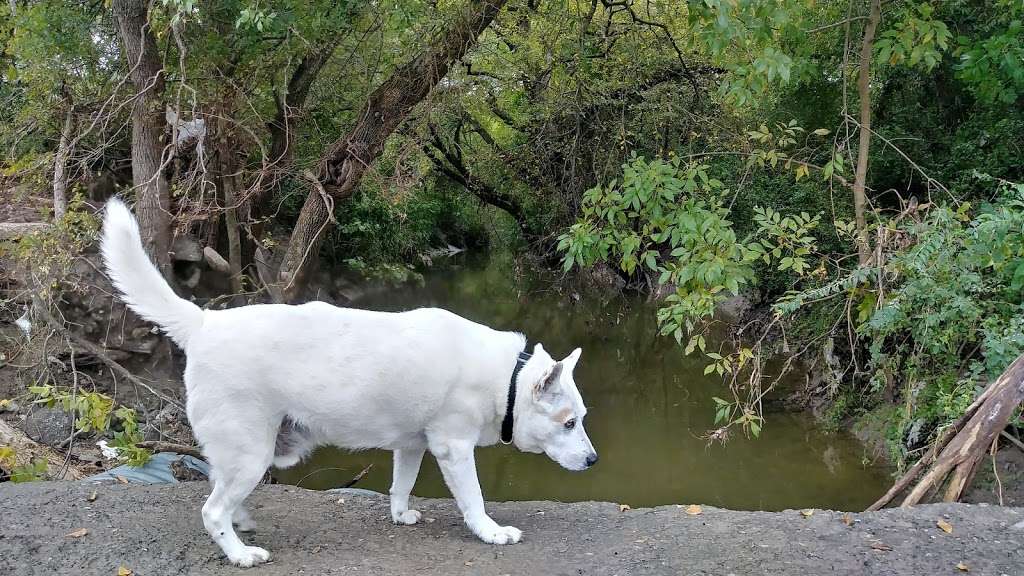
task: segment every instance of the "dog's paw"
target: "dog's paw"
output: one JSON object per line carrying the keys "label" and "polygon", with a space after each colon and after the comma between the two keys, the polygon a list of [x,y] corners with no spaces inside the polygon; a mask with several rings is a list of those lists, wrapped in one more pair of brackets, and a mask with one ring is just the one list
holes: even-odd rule
{"label": "dog's paw", "polygon": [[270,555],[268,551],[262,548],[253,546],[245,546],[236,554],[229,555],[229,560],[235,565],[241,567],[249,567],[266,562],[270,559]]}
{"label": "dog's paw", "polygon": [[480,538],[486,543],[499,545],[516,544],[521,540],[522,532],[517,528],[510,526],[496,526],[494,529],[486,530],[481,533]]}
{"label": "dog's paw", "polygon": [[409,509],[401,512],[393,512],[392,514],[394,523],[401,525],[413,525],[419,522],[421,518],[421,513],[416,510]]}

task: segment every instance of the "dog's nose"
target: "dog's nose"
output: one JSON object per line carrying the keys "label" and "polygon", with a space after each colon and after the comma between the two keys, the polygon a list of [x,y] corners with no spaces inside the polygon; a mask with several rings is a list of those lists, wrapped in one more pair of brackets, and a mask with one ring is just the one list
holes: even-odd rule
{"label": "dog's nose", "polygon": [[598,456],[596,452],[592,453],[587,456],[586,463],[587,467],[590,467],[594,465],[598,460]]}

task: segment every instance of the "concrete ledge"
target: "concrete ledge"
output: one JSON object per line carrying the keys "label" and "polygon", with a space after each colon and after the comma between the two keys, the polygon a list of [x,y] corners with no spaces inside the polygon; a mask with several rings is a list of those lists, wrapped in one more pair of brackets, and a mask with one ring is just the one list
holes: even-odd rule
{"label": "concrete ledge", "polygon": [[[260,486],[248,501],[259,528],[242,539],[271,551],[272,563],[246,570],[229,567],[203,529],[199,511],[209,486],[200,482],[156,486],[98,485],[86,481],[61,483],[0,484],[0,574],[113,574],[122,565],[141,575],[204,574],[293,575],[297,574],[590,575],[772,575],[875,574],[898,575],[957,574],[960,561],[975,575],[1024,575],[1024,509],[963,505],[935,505],[851,515],[849,526],[840,512],[816,511],[807,518],[799,512],[742,512],[703,507],[701,515],[689,515],[677,505],[621,512],[616,504],[531,502],[489,504],[488,510],[499,523],[515,525],[524,531],[524,542],[505,547],[482,544],[466,530],[452,501],[413,499],[425,518],[418,526],[401,527],[391,524],[387,497],[310,491],[283,485]],[[941,517],[954,528],[948,534],[935,525]],[[89,532],[76,539],[65,535],[83,527]]]}

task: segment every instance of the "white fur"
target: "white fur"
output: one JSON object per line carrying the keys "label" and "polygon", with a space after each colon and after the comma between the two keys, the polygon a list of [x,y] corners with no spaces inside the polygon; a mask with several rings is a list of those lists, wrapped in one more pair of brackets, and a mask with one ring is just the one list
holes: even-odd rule
{"label": "white fur", "polygon": [[203,311],[195,305],[177,296],[143,250],[138,226],[133,216],[124,204],[115,199],[107,203],[101,246],[104,261],[114,286],[121,294],[126,304],[141,317],[157,324],[183,349],[187,350],[189,337],[198,331],[203,321]]}
{"label": "white fur", "polygon": [[[381,448],[394,451],[394,476],[391,491],[391,517],[398,524],[415,524],[421,515],[407,506],[424,451],[433,453],[470,530],[486,543],[507,544],[519,542],[522,532],[511,526],[500,526],[486,514],[474,462],[474,447],[496,443],[506,408],[509,380],[526,339],[518,333],[499,332],[440,309],[420,309],[397,314],[338,308],[318,301],[302,305],[256,305],[218,311],[202,310],[175,295],[143,253],[136,224],[125,206],[116,200],[108,204],[102,251],[111,277],[131,309],[161,326],[186,351],[187,414],[212,470],[213,491],[203,508],[204,526],[234,565],[250,566],[270,559],[265,549],[243,545],[232,527],[232,521],[248,529],[253,525],[242,503],[270,466],[293,466],[321,443],[353,449]],[[580,354],[579,348],[558,364],[538,345],[518,376],[513,443],[522,451],[543,452],[569,470],[583,470],[596,461],[596,454],[582,424],[586,409],[571,375]],[[577,423],[571,430],[565,426],[570,419]]]}

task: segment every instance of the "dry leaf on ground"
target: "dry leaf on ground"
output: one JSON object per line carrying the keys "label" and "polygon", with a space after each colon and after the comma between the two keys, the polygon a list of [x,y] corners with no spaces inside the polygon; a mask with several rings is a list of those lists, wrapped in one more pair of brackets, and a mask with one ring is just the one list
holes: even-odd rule
{"label": "dry leaf on ground", "polygon": [[88,529],[84,528],[80,528],[67,534],[66,537],[76,538],[80,538],[88,534]]}
{"label": "dry leaf on ground", "polygon": [[623,512],[631,510],[630,506],[626,504],[620,504],[619,507],[619,512]]}
{"label": "dry leaf on ground", "polygon": [[967,572],[969,571],[969,567],[963,562],[959,562],[956,566],[957,569],[963,572]]}
{"label": "dry leaf on ground", "polygon": [[800,512],[803,517],[805,518],[809,518],[814,515],[814,509],[805,509]]}
{"label": "dry leaf on ground", "polygon": [[881,551],[891,551],[892,547],[885,544],[879,541],[871,542],[871,548]]}
{"label": "dry leaf on ground", "polygon": [[946,533],[949,534],[953,532],[953,527],[950,523],[945,520],[940,518],[937,522],[936,525],[942,530]]}
{"label": "dry leaf on ground", "polygon": [[843,523],[847,526],[851,526],[853,523],[853,519],[851,514],[849,513],[845,513],[842,518]]}
{"label": "dry leaf on ground", "polygon": [[687,506],[685,510],[687,514],[692,515],[698,515],[702,514],[702,506],[694,504]]}
{"label": "dry leaf on ground", "polygon": [[132,570],[126,567],[122,566],[120,566],[117,571],[117,576],[132,576],[133,574]]}

